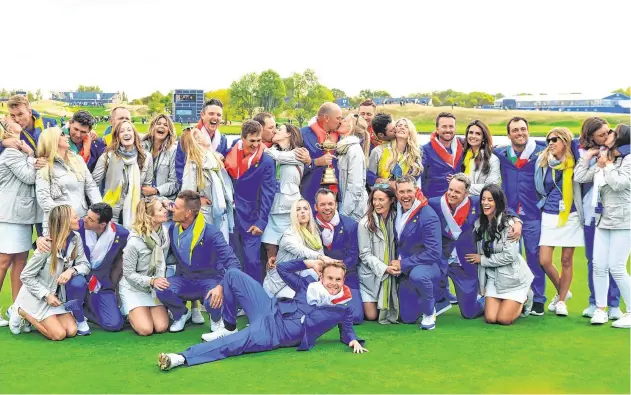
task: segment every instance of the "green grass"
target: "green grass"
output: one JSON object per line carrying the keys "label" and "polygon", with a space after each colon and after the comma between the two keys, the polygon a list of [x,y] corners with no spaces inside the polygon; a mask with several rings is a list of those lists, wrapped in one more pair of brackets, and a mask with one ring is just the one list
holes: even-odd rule
{"label": "green grass", "polygon": [[[357,334],[367,340],[368,354],[355,355],[337,340],[337,329],[320,338],[313,350],[306,352],[284,349],[232,358],[213,363],[161,373],[155,365],[159,352],[181,352],[191,345],[199,343],[201,334],[208,330],[207,326],[188,326],[184,332],[141,338],[128,329],[120,333],[107,333],[92,325],[92,336],[69,339],[57,343],[46,340],[37,332],[12,336],[6,327],[0,330],[0,393],[473,393],[630,393],[629,352],[630,346],[629,331],[612,329],[609,324],[599,327],[590,326],[588,320],[579,316],[587,300],[586,266],[583,248],[577,249],[572,290],[574,297],[569,303],[570,317],[559,318],[548,312],[544,317],[528,317],[509,327],[486,325],[482,319],[465,320],[460,317],[457,306],[438,318],[436,331],[422,331],[415,325],[382,325],[366,323],[356,327]],[[9,281],[5,281],[0,297],[0,305],[7,307],[10,303]],[[553,296],[553,287],[548,282],[547,295]],[[245,319],[239,319],[240,328],[245,325]],[[557,251],[555,261],[561,260]]]}

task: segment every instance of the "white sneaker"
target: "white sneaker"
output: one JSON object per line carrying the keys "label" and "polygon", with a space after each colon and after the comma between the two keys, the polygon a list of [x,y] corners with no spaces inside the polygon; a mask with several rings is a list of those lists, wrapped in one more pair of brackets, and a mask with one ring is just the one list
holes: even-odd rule
{"label": "white sneaker", "polygon": [[617,320],[612,323],[612,327],[617,328],[622,328],[627,329],[631,328],[631,313],[625,313]]}
{"label": "white sneaker", "polygon": [[237,312],[237,317],[245,316],[246,315],[243,309],[241,308],[239,308]]}
{"label": "white sneaker", "polygon": [[555,312],[557,316],[567,316],[568,314],[566,303],[562,301],[558,301],[555,308]]}
{"label": "white sneaker", "polygon": [[158,359],[158,365],[160,370],[167,371],[171,369],[185,364],[185,359],[182,355],[178,354],[170,354],[160,353]]}
{"label": "white sneaker", "polygon": [[603,324],[608,322],[608,316],[606,312],[602,309],[597,308],[594,313],[592,318],[591,319],[591,324],[596,325]]}
{"label": "white sneaker", "polygon": [[431,330],[435,329],[436,323],[436,313],[434,312],[435,313],[431,315],[427,315],[423,314],[421,324],[421,329],[426,330]]}
{"label": "white sneaker", "polygon": [[5,327],[9,325],[9,321],[7,320],[2,317],[2,312],[0,308],[0,327]]}
{"label": "white sneaker", "polygon": [[25,325],[25,321],[17,312],[13,312],[10,314],[9,323],[9,328],[12,333],[18,336],[21,332],[22,327]]}
{"label": "white sneaker", "polygon": [[594,313],[597,308],[595,305],[591,304],[588,307],[583,310],[582,316],[585,317],[589,317],[589,318],[593,317]]}
{"label": "white sneaker", "polygon": [[608,318],[611,320],[617,320],[621,319],[622,315],[622,313],[619,307],[610,307],[608,310]]}
{"label": "white sneaker", "polygon": [[192,308],[191,311],[191,319],[192,323],[197,324],[204,324],[205,320],[201,312],[200,308]]}
{"label": "white sneaker", "polygon": [[218,330],[210,333],[203,334],[201,337],[203,341],[208,342],[216,340],[235,333],[239,330],[235,328],[235,330],[231,331],[227,330],[224,326]]}
{"label": "white sneaker", "polygon": [[[547,307],[550,312],[555,312],[556,310],[556,306],[559,301],[559,296],[557,293]],[[567,294],[566,295],[565,302],[566,302],[572,298],[572,294],[571,291],[568,290]]]}
{"label": "white sneaker", "polygon": [[24,333],[30,333],[32,330],[32,325],[27,320],[23,319],[23,324],[21,328],[21,331]]}
{"label": "white sneaker", "polygon": [[77,322],[77,335],[82,336],[86,336],[91,334],[91,331],[89,326],[87,322],[87,320],[85,320],[81,322]]}
{"label": "white sneaker", "polygon": [[221,320],[217,322],[212,321],[212,318],[211,321],[210,328],[211,332],[215,332],[221,330],[219,329],[225,328],[224,322],[223,319],[219,319]]}
{"label": "white sneaker", "polygon": [[173,322],[169,329],[170,332],[178,332],[183,331],[186,323],[191,317],[191,310],[186,310],[188,311],[177,320]]}
{"label": "white sneaker", "polygon": [[532,309],[532,308],[534,301],[534,294],[532,290],[529,290],[527,294],[527,299],[524,305],[522,312],[519,317],[527,317]]}

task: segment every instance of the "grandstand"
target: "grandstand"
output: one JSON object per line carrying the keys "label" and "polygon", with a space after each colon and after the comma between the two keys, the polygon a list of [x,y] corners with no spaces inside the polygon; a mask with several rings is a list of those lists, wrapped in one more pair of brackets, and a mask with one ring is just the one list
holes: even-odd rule
{"label": "grandstand", "polygon": [[592,112],[619,113],[630,113],[631,101],[629,96],[619,93],[592,94],[572,93],[573,94],[545,95],[525,95],[506,97],[496,100],[493,106],[485,106],[485,108],[526,110]]}
{"label": "grandstand", "polygon": [[103,106],[110,103],[118,103],[120,98],[118,93],[87,92],[78,92],[74,91],[72,92],[51,92],[52,99],[64,102],[70,105],[77,106]]}

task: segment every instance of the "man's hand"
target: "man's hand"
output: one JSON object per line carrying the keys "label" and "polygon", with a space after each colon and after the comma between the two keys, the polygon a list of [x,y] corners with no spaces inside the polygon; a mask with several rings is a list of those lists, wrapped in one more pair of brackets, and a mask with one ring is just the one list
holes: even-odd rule
{"label": "man's hand", "polygon": [[402,273],[401,272],[400,268],[397,268],[393,266],[387,266],[386,271],[389,274],[394,276],[398,276]]}
{"label": "man's hand", "polygon": [[246,231],[254,236],[259,236],[263,234],[263,230],[262,232],[257,226],[253,225]]}
{"label": "man's hand", "polygon": [[36,162],[35,163],[35,168],[38,170],[46,166],[47,164],[47,162],[45,158],[37,158]]}
{"label": "man's hand", "polygon": [[267,262],[267,269],[268,271],[274,269],[276,266],[276,257],[270,257]]}
{"label": "man's hand", "polygon": [[465,256],[465,260],[470,263],[473,264],[479,264],[481,260],[481,255],[477,254],[466,254]]}
{"label": "man's hand", "polygon": [[210,307],[214,309],[217,309],[221,307],[223,299],[223,289],[222,285],[217,285],[216,287],[209,291],[205,299],[210,299]]}
{"label": "man's hand", "polygon": [[349,344],[348,343],[349,347],[353,348],[353,353],[361,353],[368,352],[368,349],[364,348],[357,340],[352,340]]}
{"label": "man's hand", "polygon": [[305,260],[304,262],[306,267],[309,268],[313,269],[319,276],[322,272],[322,269],[323,261],[318,259],[314,260]]}
{"label": "man's hand", "polygon": [[50,253],[52,248],[52,241],[50,237],[44,236],[42,236],[37,238],[36,243],[37,250],[43,253]]}
{"label": "man's hand", "polygon": [[320,157],[315,159],[314,162],[315,165],[320,167],[327,166],[331,165],[336,157],[328,152],[326,153]]}
{"label": "man's hand", "polygon": [[518,221],[515,221],[513,225],[511,227],[509,231],[508,237],[509,241],[515,242],[519,242],[521,238],[522,232],[522,223]]}
{"label": "man's hand", "polygon": [[53,294],[51,293],[46,296],[46,301],[48,305],[52,307],[56,307],[61,306],[62,302]]}
{"label": "man's hand", "polygon": [[92,129],[88,135],[88,138],[92,141],[94,141],[98,139],[98,137],[97,133],[93,130]]}
{"label": "man's hand", "polygon": [[200,197],[201,202],[202,206],[212,206],[212,200],[210,198],[201,196],[203,197]]}
{"label": "man's hand", "polygon": [[295,149],[296,159],[308,166],[311,162],[311,158],[309,152],[306,148],[300,147]]}
{"label": "man's hand", "polygon": [[392,260],[389,266],[392,267],[396,268],[397,270],[401,271],[401,261],[399,260]]}
{"label": "man's hand", "polygon": [[143,195],[148,197],[149,196],[156,195],[158,192],[156,188],[149,186],[143,186],[142,189],[142,193]]}
{"label": "man's hand", "polygon": [[72,268],[68,268],[70,269],[65,270],[58,278],[56,282],[59,284],[63,285],[67,283],[72,277],[74,273],[74,269]]}
{"label": "man's hand", "polygon": [[162,291],[166,290],[170,285],[170,284],[167,279],[163,277],[159,277],[154,280],[153,285],[155,289]]}
{"label": "man's hand", "polygon": [[585,155],[585,159],[587,160],[591,160],[594,156],[599,154],[600,150],[600,148],[599,147],[595,147],[586,151]]}
{"label": "man's hand", "polygon": [[453,177],[453,174],[448,174],[446,177],[447,182],[450,183]]}

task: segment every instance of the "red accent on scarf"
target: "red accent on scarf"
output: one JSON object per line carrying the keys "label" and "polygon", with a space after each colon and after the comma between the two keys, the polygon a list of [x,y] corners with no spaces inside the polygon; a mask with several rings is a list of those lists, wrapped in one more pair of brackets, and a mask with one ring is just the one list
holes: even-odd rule
{"label": "red accent on scarf", "polygon": [[342,304],[352,299],[352,296],[350,288],[346,285],[344,285],[343,288],[343,295],[340,297],[332,300],[331,303],[334,304]]}
{"label": "red accent on scarf", "polygon": [[[320,224],[322,227],[327,229],[334,233],[334,226],[330,223],[324,220],[320,213],[316,213],[316,218],[320,220]],[[324,246],[326,246],[330,251],[332,243],[332,241],[330,244]],[[322,240],[323,242],[325,241],[323,240]]]}
{"label": "red accent on scarf", "polygon": [[[321,125],[317,122],[314,123],[310,125],[309,125],[314,132],[317,138],[319,143],[323,143],[326,139],[327,135],[327,133]],[[329,132],[329,139],[333,142],[337,142],[339,139],[339,135],[337,131],[333,131]]]}
{"label": "red accent on scarf", "polygon": [[518,158],[515,162],[515,166],[519,169],[520,169],[525,166],[525,165],[529,163],[529,160],[527,159]]}
{"label": "red accent on scarf", "polygon": [[[246,155],[243,149],[243,143],[239,142],[233,146],[226,156],[224,163],[227,172],[237,181],[249,168],[248,163],[252,153]],[[252,160],[252,165],[256,166],[260,162],[264,149],[259,147],[256,152],[255,156]]]}
{"label": "red accent on scarf", "polygon": [[273,142],[262,142],[262,144],[266,146],[268,149],[272,147],[273,146]]}
{"label": "red accent on scarf", "polygon": [[430,138],[430,142],[432,147],[442,160],[453,168],[455,169],[456,165],[462,156],[463,154],[463,148],[461,142],[455,136],[457,146],[455,156],[454,158],[438,140],[437,132],[434,132]]}
{"label": "red accent on scarf", "polygon": [[[465,221],[468,215],[470,208],[471,203],[471,199],[468,199],[467,203],[459,208],[453,215],[453,218],[460,228],[461,227]],[[448,201],[447,198],[447,193],[444,194],[446,201]]]}
{"label": "red accent on scarf", "polygon": [[90,150],[91,146],[91,142],[90,140],[90,144],[85,144],[88,139],[87,135],[83,140],[83,143],[81,148],[78,153],[83,159],[86,164],[87,164],[90,159],[91,154]]}
{"label": "red accent on scarf", "polygon": [[428,199],[425,197],[420,188],[418,188],[415,198],[421,203],[414,210],[407,219],[406,224],[421,210],[421,208],[428,205]]}
{"label": "red accent on scarf", "polygon": [[383,144],[385,142],[381,140],[377,137],[377,136],[373,130],[372,124],[368,126],[368,131],[370,134],[370,141],[374,148],[375,147],[376,147]]}
{"label": "red accent on scarf", "polygon": [[[201,119],[195,127],[201,131],[203,130],[204,125],[202,120]],[[208,134],[212,142],[212,138],[214,137],[214,133],[213,135],[210,135],[210,132],[209,134],[207,128],[207,134]]]}

